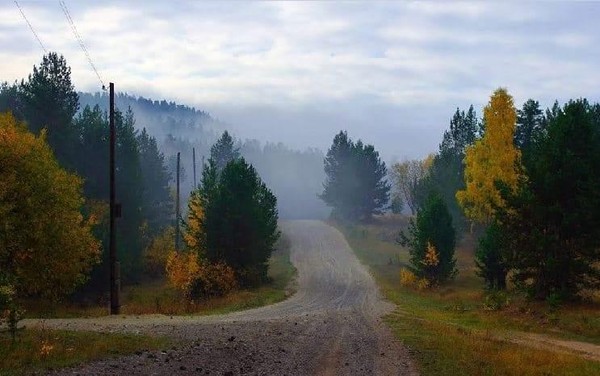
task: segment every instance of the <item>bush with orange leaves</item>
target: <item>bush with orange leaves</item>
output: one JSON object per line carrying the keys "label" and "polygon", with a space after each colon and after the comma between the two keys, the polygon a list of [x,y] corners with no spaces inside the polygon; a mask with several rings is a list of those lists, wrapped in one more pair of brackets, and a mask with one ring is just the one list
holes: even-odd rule
{"label": "bush with orange leaves", "polygon": [[210,263],[206,261],[200,260],[197,254],[193,252],[170,252],[167,258],[166,269],[167,276],[170,284],[182,292],[188,298],[193,299],[197,299],[209,296],[219,296],[224,295],[237,288],[237,281],[234,270],[224,263]]}
{"label": "bush with orange leaves", "polygon": [[180,252],[170,251],[167,257],[166,264],[166,273],[169,281],[172,286],[181,291],[188,297],[192,284],[197,277],[200,271],[200,264],[197,255],[192,252]]}
{"label": "bush with orange leaves", "polygon": [[190,291],[190,296],[195,299],[210,296],[221,296],[226,294],[231,291],[235,290],[238,286],[237,280],[234,269],[222,262],[216,263],[204,262],[200,264],[200,271],[192,283]]}

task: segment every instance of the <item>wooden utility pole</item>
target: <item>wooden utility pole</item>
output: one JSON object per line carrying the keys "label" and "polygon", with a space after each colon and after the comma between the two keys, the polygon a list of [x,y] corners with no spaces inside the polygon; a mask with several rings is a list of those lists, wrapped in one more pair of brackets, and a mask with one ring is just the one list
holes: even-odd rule
{"label": "wooden utility pole", "polygon": [[178,152],[177,155],[176,178],[176,231],[175,248],[178,253],[180,249],[180,152]]}
{"label": "wooden utility pole", "polygon": [[196,161],[195,148],[193,148],[193,182],[194,184],[193,189],[194,191],[197,187],[196,172]]}
{"label": "wooden utility pole", "polygon": [[115,179],[115,143],[116,139],[115,128],[114,93],[114,83],[111,82],[109,86],[109,100],[110,104],[109,108],[110,148],[109,154],[110,186],[110,212],[109,245],[110,282],[110,312],[112,315],[119,314],[120,310],[120,301],[119,297],[120,289],[120,283],[119,270],[116,249],[116,241],[115,222],[117,214]]}

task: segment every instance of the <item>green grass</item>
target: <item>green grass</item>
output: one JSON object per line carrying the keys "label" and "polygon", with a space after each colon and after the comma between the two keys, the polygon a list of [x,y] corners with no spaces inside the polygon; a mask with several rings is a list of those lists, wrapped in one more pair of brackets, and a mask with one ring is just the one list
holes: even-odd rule
{"label": "green grass", "polygon": [[14,345],[10,336],[7,332],[0,332],[0,375],[20,375],[31,374],[36,371],[47,371],[72,366],[93,360],[130,354],[142,350],[151,350],[165,348],[171,345],[172,341],[167,339],[140,335],[115,334],[34,329],[25,329],[20,332]]}
{"label": "green grass", "polygon": [[556,337],[582,340],[600,344],[600,306],[592,304],[562,307],[553,311],[543,303],[530,302],[516,294],[509,294],[511,302],[505,309],[498,311],[483,310],[483,284],[476,275],[473,259],[474,240],[467,235],[462,239],[457,249],[457,262],[459,274],[455,281],[437,289],[418,291],[400,286],[399,270],[408,263],[408,251],[395,243],[398,232],[408,224],[405,217],[383,217],[368,225],[354,226],[336,225],[345,235],[349,243],[361,261],[368,266],[385,296],[398,306],[397,312],[385,318],[394,333],[415,351],[414,355],[424,375],[530,375],[551,374],[588,375],[600,372],[600,363],[585,360],[573,355],[533,349],[519,345],[497,340],[499,335],[511,331],[526,331],[549,334]]}

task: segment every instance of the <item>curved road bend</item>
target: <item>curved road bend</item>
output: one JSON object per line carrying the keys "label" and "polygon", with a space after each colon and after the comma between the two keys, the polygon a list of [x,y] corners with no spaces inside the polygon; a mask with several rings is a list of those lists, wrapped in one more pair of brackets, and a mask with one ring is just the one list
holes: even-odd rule
{"label": "curved road bend", "polygon": [[[273,305],[225,315],[172,317],[157,315],[134,317],[106,317],[90,319],[58,319],[42,321],[45,327],[79,330],[93,330],[107,332],[129,332],[171,336],[183,340],[179,346],[162,351],[142,352],[130,356],[95,362],[76,368],[59,371],[54,374],[111,375],[201,375],[417,375],[406,349],[396,341],[379,318],[393,309],[393,305],[383,301],[372,277],[354,255],[342,234],[336,229],[320,221],[304,220],[283,222],[281,228],[291,241],[291,258],[298,271],[297,292],[287,300]],[[27,320],[26,325],[42,325],[41,321]]]}

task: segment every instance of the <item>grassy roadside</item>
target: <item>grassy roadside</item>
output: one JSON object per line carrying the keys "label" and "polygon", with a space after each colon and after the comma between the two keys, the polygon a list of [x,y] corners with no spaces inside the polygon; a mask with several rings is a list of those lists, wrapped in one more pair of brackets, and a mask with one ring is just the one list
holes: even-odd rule
{"label": "grassy roadside", "polygon": [[0,375],[20,375],[31,374],[37,371],[48,371],[76,365],[80,363],[111,357],[130,354],[140,350],[154,350],[169,347],[172,343],[170,339],[129,334],[114,334],[36,329],[25,329],[20,334],[15,344],[13,344],[9,334],[5,332],[0,333]]}
{"label": "grassy roadside", "polygon": [[290,260],[290,246],[288,240],[283,236],[279,242],[276,250],[269,261],[269,275],[271,282],[258,287],[237,290],[221,297],[214,297],[195,302],[189,302],[181,298],[178,292],[167,285],[166,281],[161,281],[150,284],[128,287],[123,293],[123,314],[158,314],[176,315],[187,314],[204,315],[223,314],[273,304],[284,300],[292,293],[290,284],[296,274],[296,270]]}
{"label": "grassy roadside", "polygon": [[[122,304],[121,311],[123,315],[161,314],[170,315],[207,315],[227,313],[272,304],[286,299],[292,292],[291,282],[296,274],[296,270],[290,260],[289,242],[283,235],[269,262],[269,275],[271,282],[258,287],[237,290],[221,297],[214,297],[195,302],[190,302],[183,298],[177,290],[168,285],[166,280],[151,281],[143,284],[123,287],[121,299]],[[108,306],[93,305],[84,306],[76,304],[39,304],[39,302],[26,302],[26,318],[53,318],[98,317],[108,315]]]}
{"label": "grassy roadside", "polygon": [[[116,334],[39,329],[21,330],[14,345],[8,332],[0,332],[0,375],[13,375],[30,374],[35,371],[57,369],[103,358],[130,354],[136,351],[158,349],[168,347],[173,341],[169,339],[142,335]],[[124,289],[122,299],[122,311],[123,315],[156,314],[196,314],[205,315],[227,313],[272,304],[283,300],[291,295],[296,271],[290,260],[290,244],[283,236],[269,262],[269,276],[272,282],[260,287],[236,291],[222,297],[208,299],[197,303],[186,303],[176,291],[160,281],[138,286],[129,286]],[[45,318],[95,317],[107,315],[107,307],[84,307],[73,305],[46,307],[31,305],[28,308],[28,317]]]}
{"label": "grassy roadside", "polygon": [[399,230],[408,224],[404,217],[391,218],[379,218],[374,224],[357,226],[342,226],[334,223],[343,233],[360,260],[368,266],[385,296],[399,306],[396,311],[385,319],[396,335],[414,350],[414,355],[424,375],[556,375],[587,375],[600,373],[600,363],[585,360],[570,354],[562,354],[497,340],[499,334],[515,331],[527,331],[550,334],[563,338],[578,339],[594,343],[600,343],[600,309],[596,306],[563,307],[557,310],[550,310],[545,304],[533,303],[522,300],[517,296],[510,296],[511,302],[506,309],[495,311],[488,311],[483,308],[482,282],[476,277],[473,259],[473,239],[464,238],[457,250],[459,275],[453,283],[435,290],[417,291],[400,287],[399,280],[399,269],[408,262],[408,252],[394,243]]}

